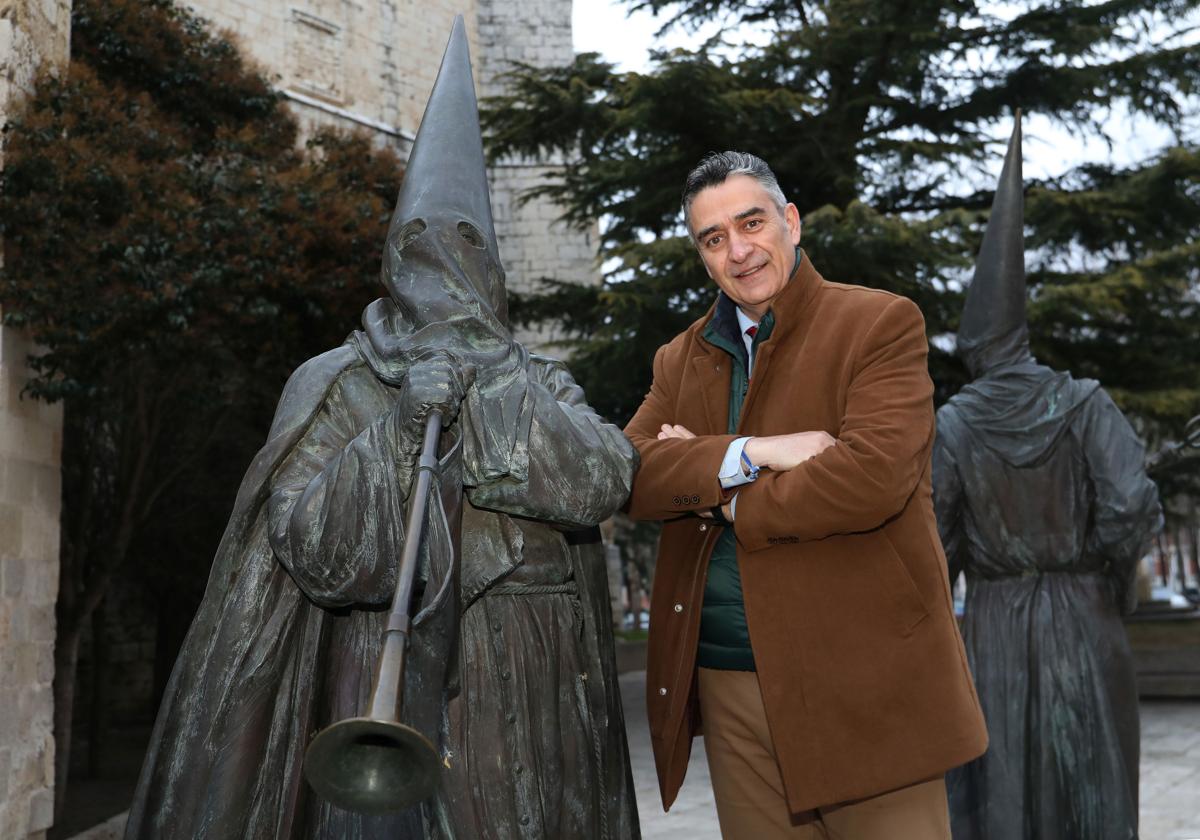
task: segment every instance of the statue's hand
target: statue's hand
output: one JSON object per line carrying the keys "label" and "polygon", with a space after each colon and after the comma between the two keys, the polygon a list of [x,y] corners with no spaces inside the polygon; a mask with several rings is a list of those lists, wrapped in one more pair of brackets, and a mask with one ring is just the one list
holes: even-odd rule
{"label": "statue's hand", "polygon": [[436,352],[415,362],[410,368],[393,415],[406,434],[419,440],[421,436],[421,427],[426,417],[435,409],[441,412],[444,425],[448,425],[456,416],[467,391],[475,379],[476,368],[472,365],[459,362],[444,352]]}

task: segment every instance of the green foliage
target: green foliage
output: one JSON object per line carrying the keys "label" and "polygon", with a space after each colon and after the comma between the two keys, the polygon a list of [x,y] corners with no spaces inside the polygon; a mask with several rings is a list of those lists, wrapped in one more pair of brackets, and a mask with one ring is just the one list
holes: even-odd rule
{"label": "green foliage", "polygon": [[[939,402],[960,388],[966,373],[949,351],[990,201],[1002,140],[1017,106],[1080,135],[1103,138],[1103,118],[1127,110],[1183,134],[1198,111],[1200,51],[1186,43],[1200,16],[1197,0],[985,3],[949,0],[643,0],[630,6],[649,9],[686,28],[721,20],[726,28],[697,51],[661,52],[648,73],[619,73],[592,54],[550,71],[518,65],[511,74],[512,93],[491,100],[485,117],[494,155],[557,152],[578,157],[560,178],[538,189],[563,204],[567,220],[580,224],[599,218],[606,279],[598,290],[550,283],[546,296],[523,300],[522,317],[566,317],[574,368],[597,407],[614,419],[627,420],[648,388],[652,351],[701,314],[714,293],[682,231],[677,198],[685,174],[708,150],[749,149],[768,161],[804,219],[804,246],[827,279],[890,289],[915,299],[925,314]],[[1034,353],[1049,364],[1103,380],[1154,445],[1178,435],[1186,418],[1200,411],[1197,243],[1200,239],[1200,186],[1196,146],[1186,144],[1126,170],[1090,165],[1050,183],[1031,184],[1026,205]],[[770,36],[764,46],[733,42],[742,23]]]}

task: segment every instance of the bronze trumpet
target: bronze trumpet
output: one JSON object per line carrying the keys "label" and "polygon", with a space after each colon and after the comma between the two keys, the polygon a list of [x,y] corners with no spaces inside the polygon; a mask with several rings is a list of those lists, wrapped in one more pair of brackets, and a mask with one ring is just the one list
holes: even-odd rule
{"label": "bronze trumpet", "polygon": [[336,722],[318,733],[307,749],[303,772],[317,793],[340,808],[368,814],[387,814],[402,811],[429,797],[435,791],[441,763],[434,745],[422,733],[400,722],[406,652],[411,624],[410,609],[419,551],[433,473],[438,469],[437,450],[442,418],[436,409],[428,415],[407,520],[406,538],[401,556],[396,587],[391,604],[368,707],[364,715]]}

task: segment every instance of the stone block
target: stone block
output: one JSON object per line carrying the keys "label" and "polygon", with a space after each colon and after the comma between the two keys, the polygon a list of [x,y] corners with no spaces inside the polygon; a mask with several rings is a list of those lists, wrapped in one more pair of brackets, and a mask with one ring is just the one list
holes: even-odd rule
{"label": "stone block", "polygon": [[6,500],[11,500],[23,505],[37,506],[41,503],[37,498],[37,474],[40,466],[26,459],[18,457],[7,458],[3,480],[4,493]]}
{"label": "stone block", "polygon": [[[0,684],[8,686],[14,686],[18,683],[16,677],[18,661],[16,645],[7,641],[5,650],[0,656]],[[11,714],[6,711],[5,714]]]}
{"label": "stone block", "polygon": [[57,600],[59,571],[57,550],[51,552],[28,556],[25,560],[24,579],[25,599],[32,603],[52,604]]}
{"label": "stone block", "polygon": [[7,597],[18,597],[22,594],[25,584],[25,578],[26,562],[16,557],[8,557],[0,560],[0,595]]}
{"label": "stone block", "polygon": [[21,686],[35,685],[39,682],[37,678],[38,664],[37,657],[38,649],[45,646],[31,643],[23,643],[15,652],[16,667],[14,674],[14,685]]}
{"label": "stone block", "polygon": [[18,692],[10,687],[0,688],[0,709],[4,709],[4,713],[0,715],[0,744],[11,745],[18,745],[18,740],[23,733],[20,724],[20,715],[16,713],[18,706]]}
{"label": "stone block", "polygon": [[27,508],[23,511],[22,530],[23,541],[21,548],[24,557],[31,562],[36,563],[48,561],[53,562],[57,561],[60,538],[60,521],[56,510],[53,516],[43,509]]}
{"label": "stone block", "polygon": [[54,605],[44,603],[28,607],[29,632],[30,640],[36,642],[54,642],[56,627]]}
{"label": "stone block", "polygon": [[52,512],[52,516],[57,520],[61,505],[61,468],[56,458],[55,463],[45,463],[38,465],[34,473],[34,494],[35,502],[39,507],[48,512]]}
{"label": "stone block", "polygon": [[56,26],[58,22],[60,9],[59,8],[59,0],[42,0],[41,4],[43,16],[47,25],[52,28]]}
{"label": "stone block", "polygon": [[0,504],[0,556],[10,557],[19,555],[24,536],[23,531],[23,510],[15,504]]}
{"label": "stone block", "polygon": [[52,646],[48,645],[39,645],[36,654],[36,680],[43,685],[51,685],[53,681],[55,670],[54,652]]}
{"label": "stone block", "polygon": [[51,791],[43,789],[34,793],[30,799],[29,812],[29,828],[30,832],[45,831],[53,825],[53,796]]}

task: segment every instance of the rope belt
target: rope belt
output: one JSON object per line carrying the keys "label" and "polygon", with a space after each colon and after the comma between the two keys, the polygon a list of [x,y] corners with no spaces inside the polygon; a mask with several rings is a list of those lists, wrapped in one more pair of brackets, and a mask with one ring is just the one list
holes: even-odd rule
{"label": "rope belt", "polygon": [[578,595],[578,588],[575,580],[570,580],[563,583],[553,584],[500,583],[487,590],[483,595],[488,596],[502,595],[521,596],[557,594]]}
{"label": "rope belt", "polygon": [[584,628],[582,605],[578,597],[578,587],[575,580],[569,580],[563,583],[552,584],[499,583],[486,591],[483,596],[526,596],[549,595],[567,595],[572,597],[570,604],[573,617],[578,629],[578,633],[582,636]]}

